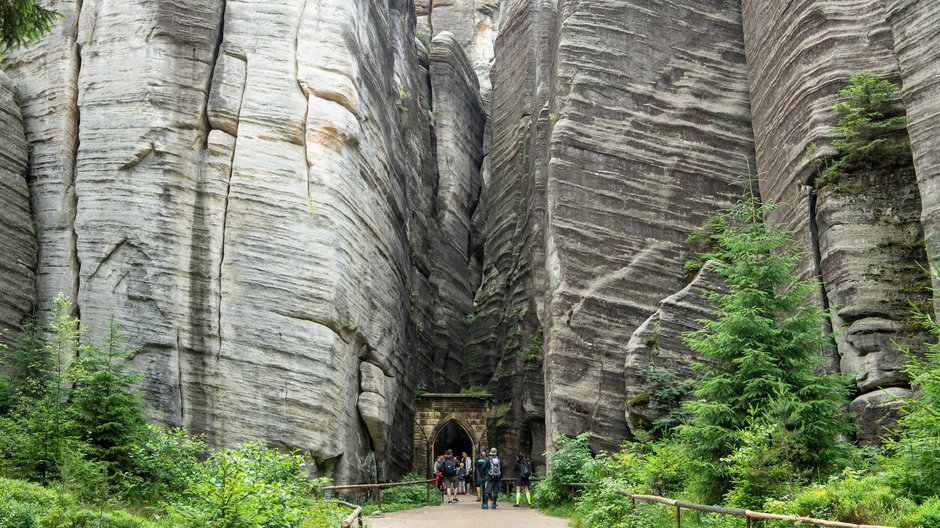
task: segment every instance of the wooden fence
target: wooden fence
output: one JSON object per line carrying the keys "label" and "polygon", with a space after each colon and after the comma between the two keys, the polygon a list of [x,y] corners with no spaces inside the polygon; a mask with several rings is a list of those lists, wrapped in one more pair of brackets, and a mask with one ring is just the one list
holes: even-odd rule
{"label": "wooden fence", "polygon": [[[681,528],[681,512],[682,508],[728,515],[743,516],[746,520],[746,528],[750,528],[752,519],[776,520],[812,524],[836,528],[894,528],[874,525],[864,525],[795,516],[791,516],[752,511],[744,509],[719,507],[683,502],[658,496],[634,494],[623,491],[615,491],[619,494],[631,498],[633,510],[635,510],[637,500],[655,502],[672,506],[676,508],[676,528]],[[591,485],[587,483],[570,483],[572,507],[575,505],[575,489]]]}

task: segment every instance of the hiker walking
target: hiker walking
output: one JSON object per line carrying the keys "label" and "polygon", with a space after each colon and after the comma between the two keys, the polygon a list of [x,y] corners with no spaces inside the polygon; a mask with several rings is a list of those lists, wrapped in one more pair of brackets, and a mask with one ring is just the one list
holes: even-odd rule
{"label": "hiker walking", "polygon": [[485,449],[481,447],[479,450],[475,464],[473,473],[475,481],[477,497],[476,501],[481,502],[481,496],[486,478],[484,470],[486,459]]}
{"label": "hiker walking", "polygon": [[497,508],[497,500],[500,484],[502,477],[502,469],[501,462],[497,454],[497,450],[495,447],[490,449],[489,456],[485,460],[483,473],[485,478],[482,502],[482,509],[488,509],[488,498],[492,505],[492,509]]}
{"label": "hiker walking", "polygon": [[458,461],[453,455],[453,449],[447,449],[445,455],[441,460],[439,467],[441,471],[448,500],[448,504],[458,502],[457,496],[458,478]]}
{"label": "hiker walking", "polygon": [[522,453],[519,453],[514,468],[516,476],[515,497],[515,502],[514,507],[520,507],[520,490],[524,489],[528,505],[531,507],[530,482],[531,472],[531,466]]}

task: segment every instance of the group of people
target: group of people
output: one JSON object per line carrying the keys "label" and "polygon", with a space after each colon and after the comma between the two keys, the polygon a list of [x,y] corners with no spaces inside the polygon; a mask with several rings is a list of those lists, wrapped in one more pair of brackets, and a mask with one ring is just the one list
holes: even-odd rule
{"label": "group of people", "polygon": [[[434,473],[447,498],[448,505],[459,501],[458,495],[470,494],[475,486],[478,503],[482,501],[482,509],[496,508],[503,471],[503,465],[498,455],[498,450],[494,447],[489,450],[489,456],[482,447],[474,463],[464,451],[458,461],[450,448],[434,462]],[[520,452],[517,456],[514,468],[516,479],[514,507],[519,507],[521,494],[524,489],[527,504],[531,505],[530,485],[531,465]]]}

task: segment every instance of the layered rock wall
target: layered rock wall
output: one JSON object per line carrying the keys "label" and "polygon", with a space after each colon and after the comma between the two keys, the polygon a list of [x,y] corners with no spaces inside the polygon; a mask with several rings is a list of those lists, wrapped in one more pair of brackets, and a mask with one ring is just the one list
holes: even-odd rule
{"label": "layered rock wall", "polygon": [[[920,349],[928,336],[912,325],[908,300],[922,306],[927,296],[920,267],[924,262],[921,198],[930,196],[919,191],[912,171],[901,168],[875,169],[828,182],[821,176],[834,152],[831,129],[840,119],[831,109],[853,73],[869,70],[907,86],[907,78],[898,71],[894,43],[883,2],[876,0],[849,3],[812,0],[791,3],[744,0],[743,9],[752,106],[762,198],[781,205],[772,218],[795,232],[807,255],[803,270],[804,276],[819,276],[823,287],[820,302],[832,307],[832,326],[836,333],[839,370],[855,379],[858,396],[852,407],[860,416],[879,412],[869,406],[896,407],[890,400],[867,395],[886,387],[906,388],[908,381],[902,370],[906,359],[897,347]],[[865,443],[876,442],[884,432],[880,427],[862,426],[858,438]]]}
{"label": "layered rock wall", "polygon": [[681,287],[685,235],[724,204],[736,176],[743,173],[753,155],[740,12],[737,1],[665,3],[651,9],[643,2],[613,1],[592,7],[578,2],[560,2],[557,61],[549,110],[554,116],[546,159],[545,266],[548,280],[543,322],[546,328],[546,397],[548,437],[591,430],[595,446],[613,450],[627,433],[624,418],[624,345],[630,333],[655,311],[659,300]]}
{"label": "layered rock wall", "polygon": [[[452,67],[455,71],[432,75],[443,87],[439,105],[454,109],[453,122],[463,124],[468,108],[477,124],[467,140],[455,124],[439,127],[451,141],[470,141],[437,149],[448,170],[432,167],[428,57],[415,38],[413,4],[408,2],[181,0],[120,5],[87,0],[82,3],[49,3],[65,16],[47,39],[5,61],[21,90],[27,131],[36,146],[31,194],[40,231],[39,293],[47,304],[56,290],[73,296],[89,336],[99,333],[113,313],[127,336],[128,345],[142,350],[134,359],[154,419],[207,434],[212,445],[229,445],[252,440],[309,453],[318,471],[342,480],[361,481],[403,473],[409,466],[413,394],[419,384],[432,379],[435,354],[424,334],[451,336],[433,327],[419,333],[414,322],[441,310],[430,294],[419,300],[410,293],[418,282],[448,284],[451,276],[467,277],[470,216],[478,189],[483,116],[467,59],[437,58],[430,69]],[[449,271],[449,257],[431,267],[430,247],[463,238],[457,273]],[[465,90],[446,103],[452,82],[464,82]],[[462,304],[472,297],[472,287],[464,280]],[[436,209],[445,228],[429,227]]]}
{"label": "layered rock wall", "polygon": [[28,155],[26,139],[14,84],[4,72],[0,69],[0,202],[3,206],[0,210],[0,254],[3,258],[0,262],[0,343],[9,343],[13,336],[5,332],[17,332],[25,316],[35,305],[35,295],[33,287],[36,252],[36,239],[30,210],[29,193],[26,179]]}

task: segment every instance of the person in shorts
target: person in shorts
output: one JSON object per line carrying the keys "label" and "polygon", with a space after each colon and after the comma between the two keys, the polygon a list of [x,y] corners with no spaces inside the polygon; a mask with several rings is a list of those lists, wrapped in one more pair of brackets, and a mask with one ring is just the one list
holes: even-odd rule
{"label": "person in shorts", "polygon": [[459,477],[458,473],[459,467],[459,463],[453,455],[453,450],[449,449],[445,452],[445,456],[441,460],[439,467],[443,477],[444,487],[448,500],[448,504],[458,502],[456,495],[457,493]]}

